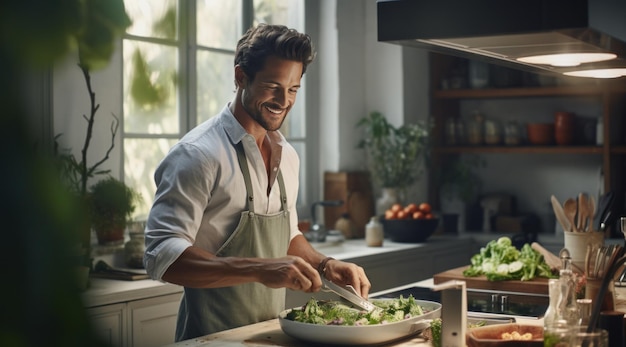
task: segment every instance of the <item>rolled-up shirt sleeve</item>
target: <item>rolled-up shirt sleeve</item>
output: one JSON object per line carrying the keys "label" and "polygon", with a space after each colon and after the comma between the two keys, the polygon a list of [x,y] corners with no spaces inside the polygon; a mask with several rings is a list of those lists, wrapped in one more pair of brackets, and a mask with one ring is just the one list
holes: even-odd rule
{"label": "rolled-up shirt sleeve", "polygon": [[144,265],[151,278],[157,280],[162,280],[163,275],[169,267],[183,252],[187,248],[193,244],[201,222],[203,213],[210,195],[210,185],[211,179],[210,172],[207,168],[208,162],[202,152],[193,145],[180,143],[174,146],[158,167],[155,173],[155,181],[157,188],[153,205],[147,220],[145,234],[146,250],[144,256]]}

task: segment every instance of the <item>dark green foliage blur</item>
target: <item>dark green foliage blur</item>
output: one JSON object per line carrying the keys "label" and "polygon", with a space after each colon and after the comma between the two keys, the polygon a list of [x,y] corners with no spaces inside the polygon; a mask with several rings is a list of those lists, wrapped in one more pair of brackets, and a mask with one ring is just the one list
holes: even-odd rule
{"label": "dark green foliage blur", "polygon": [[[48,68],[57,60],[64,58],[69,52],[77,50],[80,42],[86,43],[80,54],[87,59],[82,63],[94,68],[104,67],[109,59],[120,25],[128,22],[122,0],[2,0],[0,4],[0,169],[0,230],[2,237],[0,252],[3,283],[0,287],[0,313],[0,346],[104,346],[95,337],[84,307],[75,274],[77,259],[75,247],[78,243],[76,231],[83,222],[84,210],[72,197],[59,180],[51,153],[36,135],[31,133],[26,121],[28,117],[19,86],[22,77],[27,72]],[[97,24],[97,29],[89,29],[88,23]]]}

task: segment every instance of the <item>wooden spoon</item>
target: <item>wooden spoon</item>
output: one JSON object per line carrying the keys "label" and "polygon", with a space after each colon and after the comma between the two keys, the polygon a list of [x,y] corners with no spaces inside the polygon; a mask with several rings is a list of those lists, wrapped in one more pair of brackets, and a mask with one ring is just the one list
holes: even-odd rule
{"label": "wooden spoon", "polygon": [[578,206],[577,227],[578,231],[585,231],[585,228],[586,220],[588,217],[588,213],[587,209],[588,205],[587,200],[588,200],[586,194],[581,192],[578,197]]}
{"label": "wooden spoon", "polygon": [[589,219],[587,227],[587,231],[595,231],[594,228],[594,221],[596,216],[597,210],[596,202],[594,196],[590,195],[588,202]]}
{"label": "wooden spoon", "polygon": [[573,198],[569,198],[565,200],[563,208],[564,211],[566,216],[570,223],[571,227],[569,231],[578,231],[577,229],[577,225],[575,222],[576,215],[577,211],[577,202]]}
{"label": "wooden spoon", "polygon": [[591,212],[589,209],[589,199],[585,193],[579,193],[578,196],[578,221],[577,225],[578,227],[578,231],[587,231],[587,225],[589,220],[589,216]]}

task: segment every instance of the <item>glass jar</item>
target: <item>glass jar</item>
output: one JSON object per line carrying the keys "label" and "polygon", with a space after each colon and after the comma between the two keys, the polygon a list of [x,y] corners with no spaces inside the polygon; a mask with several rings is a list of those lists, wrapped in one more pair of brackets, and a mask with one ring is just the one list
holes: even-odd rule
{"label": "glass jar", "polygon": [[445,141],[446,145],[457,145],[456,122],[454,118],[449,118],[446,120],[445,127]]}
{"label": "glass jar", "polygon": [[498,122],[494,120],[486,120],[484,123],[484,143],[488,145],[497,145],[501,143],[501,131],[500,126]]}
{"label": "glass jar", "polygon": [[366,225],[365,236],[367,246],[372,247],[382,247],[384,238],[383,228],[382,224],[378,221],[378,217],[372,216],[368,224]]}
{"label": "glass jar", "polygon": [[465,127],[461,119],[454,118],[450,118],[446,120],[445,127],[445,138],[446,144],[451,146],[456,145],[461,145],[465,143]]}
{"label": "glass jar", "polygon": [[477,111],[475,111],[467,125],[467,140],[468,144],[473,145],[482,145],[484,142],[484,138],[483,134],[484,128],[484,117]]}
{"label": "glass jar", "polygon": [[143,262],[143,258],[145,250],[145,235],[143,231],[139,232],[129,232],[130,239],[124,246],[124,250],[126,265],[132,268],[144,268]]}
{"label": "glass jar", "polygon": [[506,123],[504,129],[504,143],[511,146],[520,145],[522,138],[520,127],[517,121],[511,120]]}

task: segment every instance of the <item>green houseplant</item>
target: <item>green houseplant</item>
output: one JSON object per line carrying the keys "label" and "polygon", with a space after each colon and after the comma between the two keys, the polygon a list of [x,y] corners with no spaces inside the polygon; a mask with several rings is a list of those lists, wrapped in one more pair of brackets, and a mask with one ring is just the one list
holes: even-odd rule
{"label": "green houseplant", "polygon": [[96,232],[99,244],[121,244],[124,240],[124,232],[127,223],[135,209],[136,205],[140,198],[139,194],[129,187],[123,182],[112,177],[108,177],[99,181],[90,187],[89,202],[92,226]]}
{"label": "green houseplant", "polygon": [[76,232],[80,250],[81,265],[80,273],[88,272],[91,267],[91,209],[87,208],[89,201],[88,182],[97,176],[107,174],[109,170],[101,170],[100,166],[108,159],[114,145],[119,122],[115,114],[110,125],[111,143],[101,158],[89,162],[88,152],[93,134],[96,130],[95,126],[96,116],[100,106],[96,100],[96,95],[92,88],[91,81],[91,72],[106,67],[109,63],[119,38],[130,25],[131,21],[125,9],[123,0],[88,0],[69,4],[67,10],[73,14],[72,29],[48,43],[53,45],[64,45],[78,50],[78,66],[82,73],[88,94],[90,105],[89,112],[81,117],[87,122],[85,139],[79,156],[75,156],[71,150],[60,151],[58,143],[59,135],[55,136],[55,143],[54,152],[59,174],[71,196],[76,200],[76,205],[81,209],[76,211],[76,218],[81,220],[76,223]]}
{"label": "green houseplant", "polygon": [[[400,193],[421,177],[423,171],[419,164],[427,149],[429,137],[430,125],[422,122],[406,124],[396,128],[379,112],[370,112],[369,117],[364,117],[357,123],[357,127],[364,129],[364,138],[359,142],[357,147],[365,150],[367,159],[368,168],[375,182],[383,191],[383,195]],[[380,202],[377,207],[377,213],[381,214],[392,201]],[[395,197],[398,201],[402,199]]]}
{"label": "green houseplant", "polygon": [[[102,69],[108,65],[119,38],[130,25],[131,21],[125,9],[123,0],[87,0],[77,3],[78,7],[74,10],[77,17],[72,31],[67,33],[63,39],[78,50],[78,66],[82,72],[90,103],[89,113],[82,116],[83,120],[87,123],[83,146],[78,157],[73,154],[71,150],[59,150],[58,140],[61,135],[56,135],[54,152],[56,156],[60,176],[69,190],[76,198],[80,206],[88,206],[89,198],[88,184],[90,179],[107,174],[109,170],[101,170],[100,166],[107,160],[115,144],[115,138],[118,128],[119,122],[116,116],[112,115],[113,119],[110,125],[111,143],[101,158],[90,162],[88,153],[93,134],[96,130],[95,126],[97,113],[100,106],[96,100],[96,95],[92,88],[91,81],[91,72]],[[80,212],[80,217],[85,220],[80,223],[79,238],[84,253],[89,257],[91,241],[91,214],[89,210]]]}

